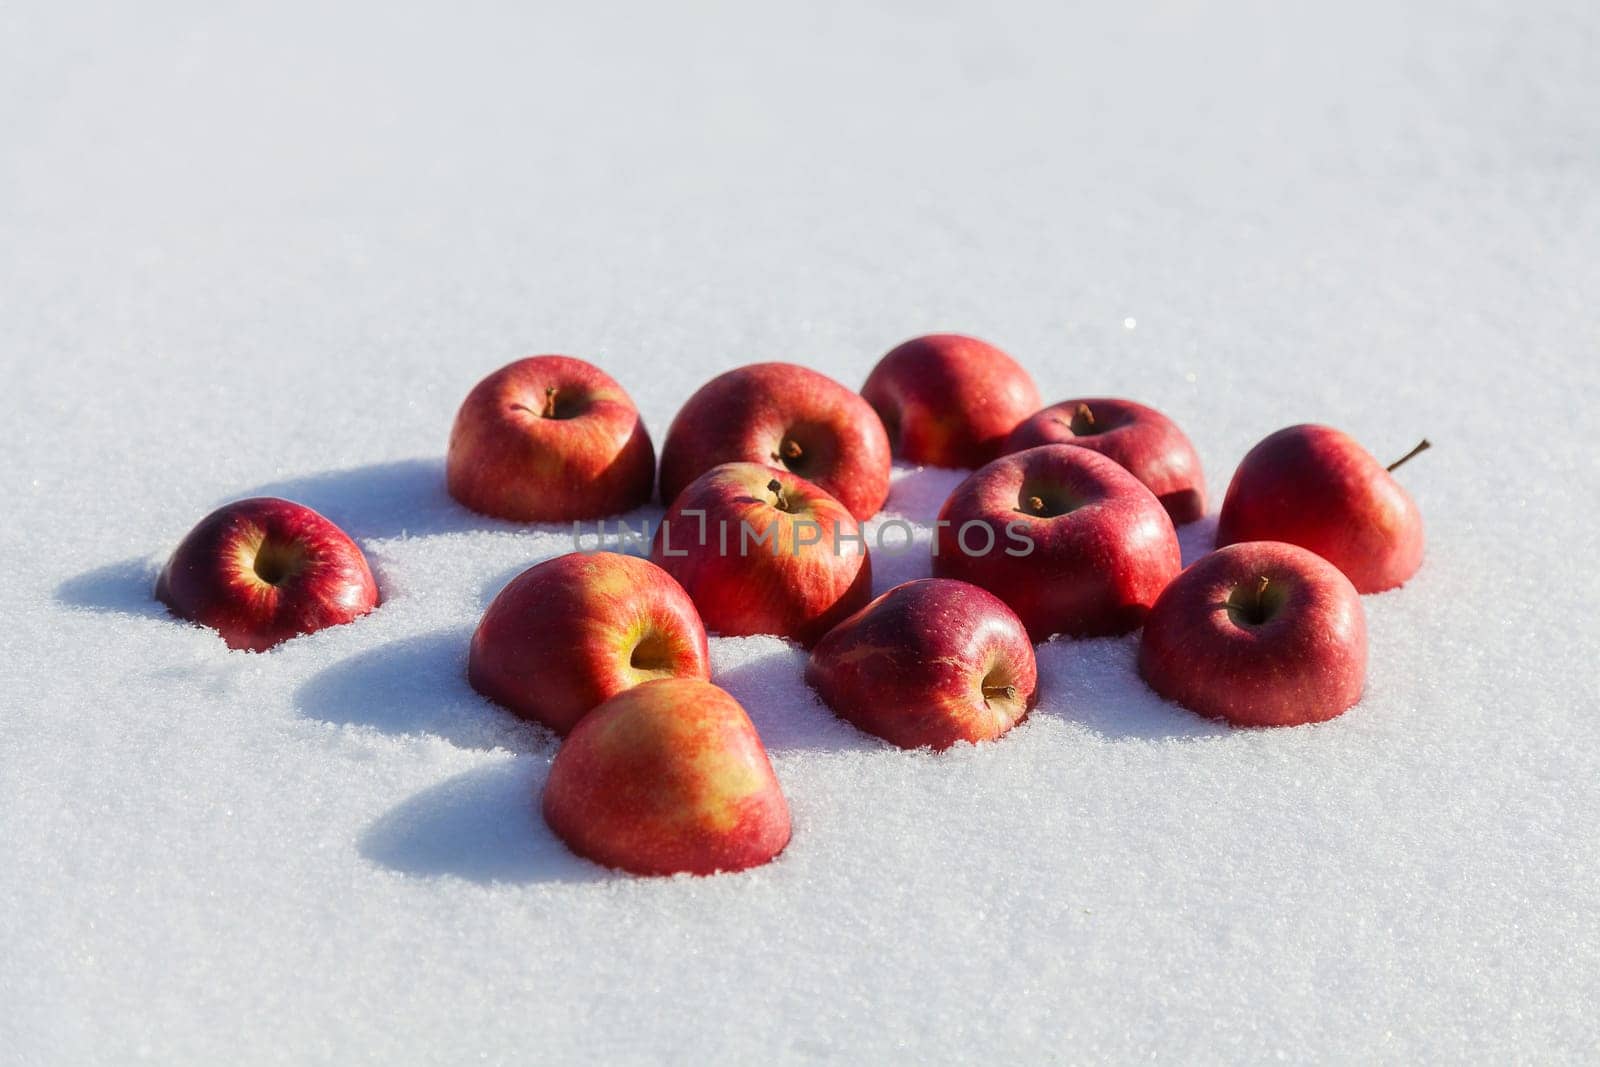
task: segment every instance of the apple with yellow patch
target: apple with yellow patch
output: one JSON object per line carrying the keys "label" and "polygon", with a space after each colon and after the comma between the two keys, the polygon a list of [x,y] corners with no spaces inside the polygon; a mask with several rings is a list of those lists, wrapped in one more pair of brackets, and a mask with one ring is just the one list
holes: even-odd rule
{"label": "apple with yellow patch", "polygon": [[337,525],[304,505],[279,498],[261,496],[227,504],[203,518],[178,545],[158,577],[154,594],[174,615],[217,630],[230,648],[261,652],[295,636],[346,623],[375,609],[380,595],[362,550]]}
{"label": "apple with yellow patch", "polygon": [[690,679],[662,679],[643,683],[614,696],[581,719],[556,754],[542,796],[542,815],[552,831],[576,853],[598,863],[643,875],[698,874],[740,870],[769,862],[788,844],[791,832],[789,810],[758,733],[741,705],[725,691],[707,682]]}
{"label": "apple with yellow patch", "polygon": [[646,681],[671,677],[709,679],[708,644],[704,626],[689,596],[671,576],[645,559],[608,552],[587,554],[575,552],[540,563],[514,578],[492,601],[473,636],[468,657],[468,680],[478,692],[522,717],[536,721],[565,736],[585,713],[618,693]]}
{"label": "apple with yellow patch", "polygon": [[805,680],[837,715],[863,729],[903,748],[945,749],[961,741],[976,742],[1000,738],[1028,712],[1038,685],[1034,651],[1022,621],[1001,599],[977,586],[955,580],[932,578],[909,581],[893,588],[830,631],[812,651]]}

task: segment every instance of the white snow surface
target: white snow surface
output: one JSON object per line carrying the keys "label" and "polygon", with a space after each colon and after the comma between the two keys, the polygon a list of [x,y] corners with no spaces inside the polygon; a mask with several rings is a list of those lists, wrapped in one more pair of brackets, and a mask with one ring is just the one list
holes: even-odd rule
{"label": "white snow surface", "polygon": [[[1587,2],[1080,5],[50,4],[26,0],[0,10],[0,560],[0,1060],[9,1063],[847,1062],[1593,1060],[1600,998],[1600,503],[1600,6]],[[803,654],[773,638],[713,641],[714,671],[761,729],[794,814],[793,844],[768,868],[717,878],[631,879],[575,859],[545,830],[533,804],[556,744],[475,696],[462,677],[467,635],[505,580],[569,545],[569,532],[490,522],[455,508],[441,489],[443,445],[456,405],[481,375],[522,354],[557,351],[595,360],[631,390],[659,444],[675,409],[712,374],[756,359],[801,361],[857,388],[878,356],[905,337],[940,329],[991,338],[1031,368],[1045,397],[1126,394],[1170,412],[1200,449],[1216,506],[1239,457],[1267,432],[1301,420],[1335,423],[1387,458],[1429,435],[1437,447],[1401,472],[1428,522],[1425,567],[1402,591],[1366,598],[1372,656],[1365,699],[1331,724],[1273,731],[1232,731],[1159,701],[1134,676],[1135,637],[1042,646],[1042,705],[1003,741],[936,755],[896,751],[834,720],[802,685]],[[297,498],[338,521],[367,548],[388,601],[373,616],[254,656],[165,616],[149,595],[154,570],[194,521],[222,501],[263,492]],[[959,473],[901,470],[889,509],[926,523]],[[928,570],[908,556],[879,565],[878,589]],[[1186,559],[1204,551],[1214,519],[1184,532]]]}

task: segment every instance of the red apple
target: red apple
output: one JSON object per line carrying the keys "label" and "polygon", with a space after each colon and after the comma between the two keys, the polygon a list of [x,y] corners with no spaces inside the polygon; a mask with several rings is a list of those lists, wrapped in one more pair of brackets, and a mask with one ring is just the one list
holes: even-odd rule
{"label": "red apple", "polygon": [[1364,684],[1367,650],[1364,614],[1356,589],[1338,569],[1308,550],[1278,542],[1247,542],[1220,549],[1190,566],[1165,589],[1145,620],[1138,660],[1140,674],[1157,693],[1203,715],[1243,726],[1282,726],[1324,721],[1342,713],[1359,699]]}
{"label": "red apple", "polygon": [[650,681],[619,693],[580,719],[555,756],[541,797],[544,820],[575,853],[604,865],[646,875],[734,871],[765,864],[781,852],[791,837],[788,807],[756,730],[738,701],[709,682],[681,678]]}
{"label": "red apple", "polygon": [[291,637],[346,623],[375,609],[380,597],[363,552],[339,527],[308,507],[279,498],[261,497],[231,502],[208,515],[182,540],[159,575],[154,593],[174,615],[217,630],[230,648],[264,651]]}
{"label": "red apple", "polygon": [[954,490],[940,512],[935,538],[934,574],[972,582],[996,594],[1019,615],[1033,640],[1041,641],[1058,632],[1078,637],[1118,634],[1136,629],[1160,592],[1180,569],[1180,551],[1172,522],[1153,494],[1123,467],[1097,452],[1068,445],[1046,445],[1001,457],[973,474]]}
{"label": "red apple", "polygon": [[688,592],[709,630],[725,636],[769,634],[792,638],[807,646],[870,599],[871,566],[862,532],[848,510],[821,488],[787,471],[752,463],[728,463],[707,471],[681,492],[665,516],[653,542],[651,560],[671,574]]}
{"label": "red apple", "polygon": [[1243,541],[1282,541],[1309,549],[1340,568],[1360,593],[1378,592],[1402,585],[1419,569],[1424,551],[1423,525],[1418,507],[1390,472],[1425,448],[1426,441],[1386,469],[1348,435],[1329,427],[1305,424],[1278,430],[1248,451],[1234,475],[1221,508],[1216,542],[1219,547]]}
{"label": "red apple", "polygon": [[653,446],[632,400],[615,380],[589,363],[565,356],[543,355],[512,362],[479,382],[463,402],[451,431],[447,459],[447,487],[452,496],[467,508],[490,516],[522,522],[563,522],[601,517],[627,511],[651,500],[655,462]]}
{"label": "red apple", "polygon": [[772,465],[803,477],[837,498],[857,519],[866,520],[879,510],[887,497],[891,462],[888,441],[881,424],[861,396],[815,371],[788,363],[760,363],[725,372],[699,388],[673,420],[663,446],[660,479],[662,501],[669,506],[689,483],[713,467],[730,461]]}
{"label": "red apple", "polygon": [[915,338],[894,348],[880,360],[863,385],[862,394],[881,418],[896,456],[912,463],[949,468],[976,468],[996,457],[1015,426],[1042,405],[1038,391],[1027,371],[1001,350],[978,339],[952,334],[936,334]]}
{"label": "red apple", "polygon": [[999,738],[1026,714],[1037,686],[1035,656],[1026,631],[1016,614],[993,594],[965,582],[931,578],[899,584],[835,627],[815,646],[808,663],[805,680],[841,718],[902,748],[928,747],[940,751],[960,741],[975,742]]}
{"label": "red apple", "polygon": [[1080,398],[1067,400],[1037,412],[1018,425],[1006,442],[1005,451],[1012,452],[1051,443],[1073,444],[1105,454],[1131,472],[1157,496],[1176,525],[1201,519],[1205,512],[1204,481],[1199,458],[1189,439],[1173,421],[1153,408],[1129,400],[1113,398]]}
{"label": "red apple", "polygon": [[492,601],[473,636],[468,661],[468,680],[478,692],[518,714],[565,735],[587,712],[618,693],[646,681],[667,677],[710,679],[705,629],[687,593],[664,570],[638,557],[606,553],[572,553],[540,563],[514,578]]}

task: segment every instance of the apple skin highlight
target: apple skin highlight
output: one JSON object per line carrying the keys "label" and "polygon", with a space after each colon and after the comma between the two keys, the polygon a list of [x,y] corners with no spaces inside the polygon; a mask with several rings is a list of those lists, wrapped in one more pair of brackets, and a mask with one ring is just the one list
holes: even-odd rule
{"label": "apple skin highlight", "polygon": [[158,576],[153,595],[176,616],[216,630],[230,648],[263,652],[292,637],[347,623],[373,610],[380,602],[379,592],[363,552],[340,527],[306,506],[279,498],[259,497],[232,502],[208,514],[181,541]]}

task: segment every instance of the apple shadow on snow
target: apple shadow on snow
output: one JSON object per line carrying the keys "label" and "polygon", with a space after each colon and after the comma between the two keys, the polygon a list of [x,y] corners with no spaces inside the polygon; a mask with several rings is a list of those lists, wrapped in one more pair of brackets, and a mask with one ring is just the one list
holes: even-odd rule
{"label": "apple shadow on snow", "polygon": [[1218,521],[1217,514],[1209,514],[1195,521],[1176,528],[1180,548],[1182,565],[1187,567],[1214,550]]}
{"label": "apple shadow on snow", "polygon": [[[556,750],[551,734],[529,725],[531,742],[519,754],[452,777],[407,799],[380,816],[361,835],[357,849],[368,861],[411,878],[453,877],[478,884],[601,883],[629,877],[575,856],[554,836],[538,813],[539,798]],[[303,710],[327,721],[367,723],[389,732],[437,734],[460,744],[488,740],[474,731],[463,737],[454,713],[441,709],[459,704],[466,718],[498,713],[469,689],[462,674],[468,631],[463,627],[396,642],[324,672],[303,687],[296,700]],[[729,639],[728,649],[742,656],[736,667],[714,671],[714,679],[745,706],[768,748],[776,756],[788,751],[894,751],[836,718],[813,695],[802,679],[807,653],[774,637]],[[461,692],[439,699],[446,678],[457,679]],[[368,691],[375,684],[388,690],[380,695]]]}
{"label": "apple shadow on snow", "polygon": [[[443,457],[389,462],[318,473],[266,483],[230,495],[216,505],[247,497],[276,496],[306,505],[336,523],[356,540],[486,531],[572,533],[571,523],[518,523],[478,514],[457,503],[447,492]],[[626,522],[636,531],[644,519],[658,519],[660,510],[649,505],[632,512],[603,520],[607,531],[614,531],[618,522]],[[590,545],[599,525],[594,522],[585,522],[585,543]]]}
{"label": "apple shadow on snow", "polygon": [[973,473],[972,471],[929,467],[909,468],[897,462],[889,493],[882,510],[884,516],[901,518],[922,525],[933,524],[944,503],[957,486]]}
{"label": "apple shadow on snow", "polygon": [[[767,750],[777,756],[789,751],[836,752],[867,752],[892,749],[890,745],[842,721],[827,708],[804,681],[808,652],[772,636],[721,639],[712,646],[712,681],[733,696],[746,709]],[[719,667],[718,660],[734,649],[742,655],[739,663],[726,668]]]}
{"label": "apple shadow on snow", "polygon": [[[244,489],[217,502],[217,506],[233,500],[259,496],[277,496],[310,506],[357,538],[381,539],[407,534],[418,536],[488,530],[514,531],[552,529],[570,532],[570,524],[520,524],[481,515],[458,504],[447,492],[443,456],[385,462],[282,479]],[[931,523],[951,490],[972,472],[932,468],[900,469],[904,471],[892,483],[884,514],[924,524]],[[655,503],[607,520],[607,528],[614,531],[616,522],[625,521],[636,530],[643,520],[658,521],[663,509]],[[596,526],[585,524],[586,536],[593,534]],[[629,548],[633,554],[648,554],[647,549]]]}
{"label": "apple shadow on snow", "polygon": [[425,535],[491,529],[516,529],[516,525],[476,514],[459,505],[446,493],[443,457],[379,463],[288,478],[245,489],[217,502],[218,506],[232,500],[262,496],[280,497],[305,505],[322,514],[357,539],[380,539],[408,534]]}
{"label": "apple shadow on snow", "polygon": [[[478,514],[457,503],[447,492],[443,457],[378,463],[275,481],[233,494],[217,504],[254,496],[279,496],[308,506],[333,521],[357,540],[486,531],[572,534],[571,523],[518,523]],[[653,525],[662,511],[652,503],[628,513],[582,524],[586,545],[594,544],[597,531],[614,538],[617,524],[624,522],[636,531],[646,519]]]}
{"label": "apple shadow on snow", "polygon": [[[1224,724],[1205,719],[1159,697],[1142,682],[1136,670],[1138,635],[1086,640],[1055,639],[1036,648],[1041,693],[1029,720],[1055,719],[1074,724],[1108,741],[1202,740],[1228,737],[1238,732]],[[835,716],[803,681],[808,652],[772,637],[724,639],[712,645],[713,680],[743,704],[768,750],[776,756],[797,751],[831,753],[858,752],[898,753],[899,749],[852,726]],[[737,665],[721,668],[717,661],[730,652],[741,656]]]}
{"label": "apple shadow on snow", "polygon": [[[648,505],[625,515],[585,524],[581,540],[581,550],[586,552],[607,551],[648,560],[650,555],[650,543],[637,536],[647,523],[652,534],[657,528],[661,513],[659,508]],[[562,555],[561,550],[553,554],[531,559],[498,572],[487,580],[480,588],[479,601],[485,609],[509,583],[532,567]],[[634,535],[620,541],[615,533],[619,523],[626,523]]]}
{"label": "apple shadow on snow", "polygon": [[1200,740],[1225,738],[1236,732],[1226,725],[1197,715],[1160,697],[1143,682],[1137,671],[1138,634],[1123,637],[1076,640],[1057,638],[1035,648],[1040,680],[1040,697],[1029,718],[1051,718],[1075,724],[1107,740]]}
{"label": "apple shadow on snow", "polygon": [[500,592],[521,574],[547,560],[547,558],[523,562],[499,572],[487,580],[480,589],[479,602],[482,608],[486,610]]}
{"label": "apple shadow on snow", "polygon": [[478,884],[595,883],[626,877],[573,855],[546,825],[536,809],[554,750],[540,754],[515,756],[455,776],[416,794],[384,813],[363,832],[356,847],[364,858],[387,869],[415,878],[455,877]]}
{"label": "apple shadow on snow", "polygon": [[884,535],[885,548],[872,550],[870,560],[872,571],[871,594],[876,597],[905,582],[932,576],[932,547],[929,539],[924,538],[902,548],[903,531],[898,530]]}
{"label": "apple shadow on snow", "polygon": [[402,638],[342,660],[318,672],[295,691],[293,702],[304,717],[331,724],[365,726],[393,736],[435,736],[459,747],[482,750],[505,749],[523,754],[549,748],[552,736],[541,727],[518,718],[481,697],[466,681],[466,660],[472,628],[465,625]]}
{"label": "apple shadow on snow", "polygon": [[67,579],[57,586],[53,595],[56,602],[68,607],[85,609],[102,613],[135,615],[163,619],[172,618],[165,606],[154,597],[154,586],[160,566],[143,557],[135,557],[95,568]]}

